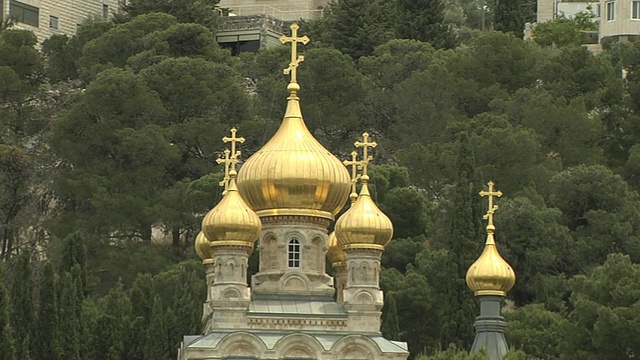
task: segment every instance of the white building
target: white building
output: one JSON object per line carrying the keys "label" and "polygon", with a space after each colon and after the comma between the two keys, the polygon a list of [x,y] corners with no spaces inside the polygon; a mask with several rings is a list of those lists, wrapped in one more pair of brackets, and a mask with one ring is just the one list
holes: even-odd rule
{"label": "white building", "polygon": [[0,0],[0,18],[15,17],[18,22],[16,28],[34,31],[39,43],[55,34],[65,34],[71,36],[75,34],[79,26],[89,17],[95,17],[107,19],[120,10],[121,0],[4,0]]}

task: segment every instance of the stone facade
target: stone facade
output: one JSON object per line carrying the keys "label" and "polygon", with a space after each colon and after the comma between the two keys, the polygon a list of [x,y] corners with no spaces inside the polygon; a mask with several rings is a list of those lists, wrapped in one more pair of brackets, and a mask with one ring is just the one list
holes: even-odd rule
{"label": "stone facade", "polygon": [[75,35],[78,28],[87,18],[92,17],[107,19],[114,13],[120,11],[121,0],[19,0],[0,0],[0,17],[15,16],[25,19],[14,26],[19,29],[32,30],[37,37],[39,45],[44,40],[55,34]]}
{"label": "stone facade", "polygon": [[382,337],[380,331],[383,294],[379,287],[380,251],[359,249],[347,252],[346,265],[339,270],[335,288],[333,278],[326,273],[327,229],[329,223],[327,219],[302,216],[273,216],[261,218],[262,230],[257,249],[259,253],[259,271],[253,276],[251,289],[247,284],[246,275],[248,256],[246,248],[216,247],[213,257],[205,261],[208,296],[204,305],[204,335],[185,336],[178,355],[178,360],[213,359],[362,359],[405,360],[409,356],[406,343],[390,341]]}

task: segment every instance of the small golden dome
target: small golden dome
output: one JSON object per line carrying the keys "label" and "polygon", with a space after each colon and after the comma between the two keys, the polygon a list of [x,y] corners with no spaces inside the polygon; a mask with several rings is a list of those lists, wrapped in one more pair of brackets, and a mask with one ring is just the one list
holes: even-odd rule
{"label": "small golden dome", "polygon": [[210,260],[213,256],[213,252],[211,251],[210,244],[201,230],[197,236],[195,240],[195,250],[199,257],[204,261]]}
{"label": "small golden dome", "polygon": [[229,173],[230,180],[228,188],[226,193],[222,200],[212,209],[207,214],[204,218],[202,224],[202,231],[212,247],[225,246],[240,246],[249,248],[248,253],[252,252],[255,240],[258,238],[261,231],[261,222],[255,212],[251,210],[239,194],[236,185],[236,180],[237,173],[232,169]]}
{"label": "small golden dome", "polygon": [[384,246],[392,239],[393,233],[393,226],[390,220],[376,205],[371,198],[368,189],[368,175],[362,175],[362,189],[356,201],[352,204],[351,208],[338,219],[335,226],[335,233],[339,241],[345,250],[354,249],[365,249],[384,250]]}
{"label": "small golden dome", "polygon": [[335,231],[330,234],[329,233],[328,244],[327,257],[334,267],[342,266],[346,266],[347,255],[344,251],[336,236]]}
{"label": "small golden dome", "polygon": [[282,215],[304,215],[332,219],[342,208],[348,198],[350,187],[350,177],[342,163],[319,143],[308,130],[302,118],[297,96],[293,93],[289,98],[286,114],[278,131],[261,149],[247,160],[239,171],[238,180],[238,187],[241,195],[259,216]]}
{"label": "small golden dome", "polygon": [[466,276],[466,283],[476,296],[485,295],[506,296],[506,293],[514,286],[516,277],[514,271],[510,266],[500,255],[496,247],[494,236],[495,228],[491,223],[487,228],[487,238],[484,250],[480,256],[471,266],[468,270]]}

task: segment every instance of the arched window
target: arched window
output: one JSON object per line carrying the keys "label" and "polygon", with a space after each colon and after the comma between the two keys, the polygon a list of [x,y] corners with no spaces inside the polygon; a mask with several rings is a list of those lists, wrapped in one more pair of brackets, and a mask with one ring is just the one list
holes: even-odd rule
{"label": "arched window", "polygon": [[301,251],[299,239],[293,238],[288,241],[288,268],[300,268],[300,263]]}

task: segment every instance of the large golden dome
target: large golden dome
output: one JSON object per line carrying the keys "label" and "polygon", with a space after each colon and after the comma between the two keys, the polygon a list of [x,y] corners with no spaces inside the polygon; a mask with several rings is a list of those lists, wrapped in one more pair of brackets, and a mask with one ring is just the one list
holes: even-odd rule
{"label": "large golden dome", "polygon": [[487,295],[506,296],[506,293],[515,285],[515,273],[508,263],[501,257],[496,247],[494,236],[495,227],[491,224],[487,228],[487,239],[483,253],[480,256],[471,266],[468,270],[466,276],[466,281],[469,288],[473,290],[476,296]]}
{"label": "large golden dome", "polygon": [[393,226],[390,220],[376,205],[371,198],[369,193],[367,184],[369,178],[366,174],[362,176],[362,189],[356,201],[352,204],[351,208],[338,219],[335,226],[335,231],[337,238],[345,250],[354,249],[361,249],[384,250],[384,246],[392,239],[393,233]]}
{"label": "large golden dome", "polygon": [[236,246],[247,247],[250,254],[252,252],[255,240],[258,238],[261,231],[261,222],[256,213],[249,208],[238,192],[235,179],[237,174],[234,169],[229,172],[230,179],[228,189],[222,200],[212,209],[207,214],[204,218],[202,224],[202,231],[213,248],[221,246]]}
{"label": "large golden dome", "polygon": [[274,136],[256,153],[247,160],[239,171],[238,180],[238,188],[243,198],[259,216],[282,215],[305,215],[332,219],[342,208],[348,198],[351,184],[349,174],[343,164],[317,141],[308,130],[301,115],[299,100],[296,94],[297,88],[289,86],[291,93],[288,99],[287,109],[282,124]]}

